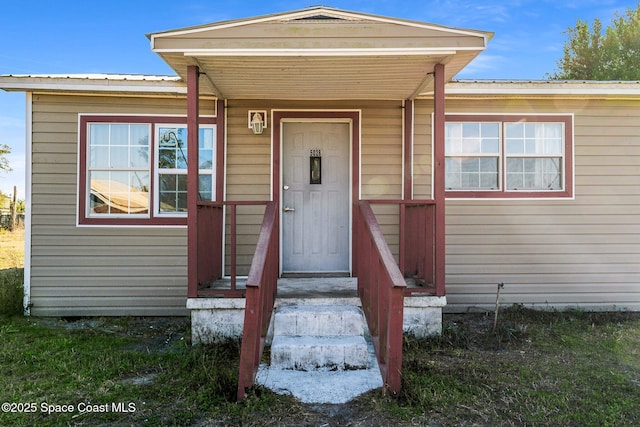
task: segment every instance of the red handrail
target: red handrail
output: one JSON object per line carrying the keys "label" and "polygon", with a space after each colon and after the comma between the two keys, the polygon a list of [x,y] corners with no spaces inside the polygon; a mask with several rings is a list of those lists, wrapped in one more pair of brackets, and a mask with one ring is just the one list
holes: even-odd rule
{"label": "red handrail", "polygon": [[399,393],[401,386],[401,377],[403,322],[404,294],[406,286],[405,280],[388,247],[368,201],[361,201],[357,224],[357,246],[358,290],[374,345],[385,388],[393,394]]}
{"label": "red handrail", "polygon": [[247,388],[254,384],[256,375],[263,349],[275,301],[279,264],[279,242],[277,206],[276,202],[268,202],[258,240],[254,257],[250,269],[247,281],[245,314],[241,350],[237,398],[242,401],[245,397]]}

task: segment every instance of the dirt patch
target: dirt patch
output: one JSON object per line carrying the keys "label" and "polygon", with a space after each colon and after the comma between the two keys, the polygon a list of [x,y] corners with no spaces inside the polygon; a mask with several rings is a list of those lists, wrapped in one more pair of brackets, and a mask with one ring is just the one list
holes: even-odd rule
{"label": "dirt patch", "polygon": [[190,319],[185,317],[97,317],[93,318],[77,317],[66,317],[64,318],[34,318],[34,322],[51,327],[62,328],[68,330],[87,330],[135,339],[135,343],[128,348],[137,351],[143,350],[152,353],[159,353],[173,349],[176,342],[182,342],[190,346]]}

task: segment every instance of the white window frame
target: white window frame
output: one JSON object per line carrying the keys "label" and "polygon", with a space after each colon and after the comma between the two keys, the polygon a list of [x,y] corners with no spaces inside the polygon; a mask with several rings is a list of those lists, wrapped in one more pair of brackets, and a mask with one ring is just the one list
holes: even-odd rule
{"label": "white window frame", "polygon": [[[188,169],[163,169],[163,173],[158,164],[160,156],[161,137],[160,132],[161,128],[183,129],[187,130],[187,125],[183,123],[156,123],[154,127],[154,149],[153,180],[154,184],[152,185],[153,197],[153,211],[155,216],[160,217],[187,217],[187,211],[175,212],[161,212],[160,207],[160,175],[166,174],[185,175],[186,178]],[[211,175],[211,200],[215,200],[216,180],[216,124],[200,124],[199,129],[211,129],[212,135],[212,165],[211,169],[199,169],[198,175],[200,177],[204,175]]]}

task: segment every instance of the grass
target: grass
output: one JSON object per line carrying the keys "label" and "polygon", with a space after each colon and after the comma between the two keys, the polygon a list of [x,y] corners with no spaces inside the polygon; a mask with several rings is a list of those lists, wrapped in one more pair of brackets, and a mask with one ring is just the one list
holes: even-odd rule
{"label": "grass", "polygon": [[492,332],[492,319],[475,316],[456,316],[448,323],[442,337],[424,341],[407,340],[404,357],[404,379],[403,390],[397,400],[389,402],[390,409],[405,419],[429,415],[423,419],[433,423],[468,425],[536,425],[615,426],[640,424],[640,315],[636,313],[541,312],[515,307],[501,313],[502,319],[496,332]]}
{"label": "grass", "polygon": [[[36,413],[0,413],[0,425],[257,425],[540,425],[613,426],[640,424],[640,313],[536,312],[517,307],[500,312],[499,330],[492,332],[492,315],[446,315],[443,336],[425,340],[405,339],[402,392],[396,397],[383,397],[376,390],[342,406],[303,405],[292,399],[257,387],[244,403],[235,403],[239,341],[230,341],[217,345],[192,347],[189,343],[188,319],[151,318],[43,319],[0,316],[0,402],[36,403]],[[75,406],[73,413],[42,413],[42,404]],[[110,412],[78,412],[78,405],[109,405]],[[136,412],[113,412],[113,404],[122,409],[132,404]]]}
{"label": "grass", "polygon": [[12,232],[10,232],[0,227],[0,270],[15,268],[20,268],[24,267],[24,228],[19,228]]}
{"label": "grass", "polygon": [[24,278],[23,274],[24,258],[24,229],[17,229],[13,233],[0,228],[0,315],[9,316],[22,314],[23,310],[23,282]]}
{"label": "grass", "polygon": [[[13,317],[3,319],[0,329],[0,341],[4,342],[0,350],[0,402],[35,404],[32,413],[0,413],[0,425],[24,426],[41,425],[91,425],[100,424],[133,425],[191,425],[207,417],[226,420],[231,423],[256,401],[261,405],[268,405],[268,398],[250,398],[246,405],[236,405],[235,400],[239,346],[238,341],[230,341],[222,345],[191,348],[184,336],[188,321],[181,319],[149,329],[147,319],[109,319],[68,322]],[[74,405],[71,413],[61,412],[64,405]],[[80,412],[86,406],[103,412]],[[53,408],[52,414],[42,409]]]}

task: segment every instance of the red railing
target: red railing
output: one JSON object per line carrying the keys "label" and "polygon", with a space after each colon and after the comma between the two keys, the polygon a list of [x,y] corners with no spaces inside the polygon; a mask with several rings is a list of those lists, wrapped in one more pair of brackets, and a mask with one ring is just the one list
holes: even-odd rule
{"label": "red railing", "polygon": [[[198,272],[198,282],[195,290],[189,289],[189,298],[212,296],[232,297],[245,297],[245,290],[237,288],[237,212],[239,206],[251,206],[268,205],[268,201],[230,201],[220,202],[198,201],[198,262],[197,266]],[[229,269],[230,284],[228,290],[217,287],[212,287],[213,282],[221,278],[223,270],[222,245],[223,245],[225,206],[227,210],[229,225]]]}
{"label": "red railing", "polygon": [[403,322],[404,294],[406,283],[387,245],[381,230],[367,201],[361,201],[357,224],[357,251],[358,291],[376,352],[378,362],[386,390],[394,394],[399,393],[401,386],[401,377]]}
{"label": "red railing", "polygon": [[279,239],[277,202],[269,202],[267,205],[254,256],[247,279],[245,314],[241,349],[237,399],[242,401],[245,397],[247,388],[253,386],[263,349],[275,301],[279,266]]}
{"label": "red railing", "polygon": [[[215,246],[218,242],[222,242],[224,209],[222,204],[214,204],[203,202],[198,202],[197,215],[197,227],[198,231],[197,238],[197,284],[209,283],[216,279],[221,277],[223,270],[223,261],[220,255],[219,249]],[[189,291],[189,298],[198,297],[198,286],[190,286]]]}
{"label": "red railing", "polygon": [[437,276],[438,269],[444,269],[443,263],[438,261],[445,259],[436,255],[437,225],[435,219],[435,200],[369,200],[368,203],[373,204],[397,205],[399,209],[399,254],[398,265],[404,277],[413,280],[416,286],[406,287],[405,295],[420,293],[427,293],[439,296],[445,295],[444,280],[438,278],[445,275]]}

